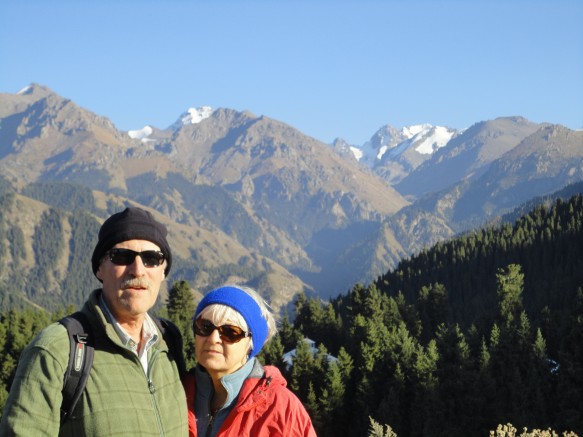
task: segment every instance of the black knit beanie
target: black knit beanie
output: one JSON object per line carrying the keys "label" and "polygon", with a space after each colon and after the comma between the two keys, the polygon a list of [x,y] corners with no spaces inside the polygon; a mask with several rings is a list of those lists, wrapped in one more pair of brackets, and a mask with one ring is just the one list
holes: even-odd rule
{"label": "black knit beanie", "polygon": [[165,274],[167,276],[172,264],[172,256],[170,248],[166,239],[167,229],[163,224],[156,221],[150,212],[137,207],[128,207],[123,211],[114,214],[105,221],[101,227],[98,236],[98,241],[93,253],[91,261],[92,265],[93,273],[96,274],[101,260],[108,250],[112,248],[115,244],[125,241],[136,239],[150,241],[158,245],[160,249],[165,256],[166,261]]}

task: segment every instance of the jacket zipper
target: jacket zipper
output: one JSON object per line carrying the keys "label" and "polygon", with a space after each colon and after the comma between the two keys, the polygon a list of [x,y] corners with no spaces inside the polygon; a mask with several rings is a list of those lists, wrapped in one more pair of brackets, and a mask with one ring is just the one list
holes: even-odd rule
{"label": "jacket zipper", "polygon": [[163,427],[160,413],[158,405],[154,396],[156,389],[150,377],[150,374],[159,352],[157,349],[152,349],[152,355],[148,364],[148,370],[146,376],[149,391],[150,391],[152,403],[155,413],[156,419],[158,426],[160,435],[161,437],[165,436]]}
{"label": "jacket zipper", "polygon": [[205,436],[206,437],[210,437],[212,428],[213,421],[215,416],[214,414],[210,414],[209,417],[209,421],[207,426],[207,430]]}

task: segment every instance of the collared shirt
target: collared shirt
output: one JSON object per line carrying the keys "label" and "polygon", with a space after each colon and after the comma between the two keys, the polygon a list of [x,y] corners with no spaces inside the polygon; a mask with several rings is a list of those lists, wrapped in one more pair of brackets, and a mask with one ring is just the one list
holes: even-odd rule
{"label": "collared shirt", "polygon": [[[222,424],[231,411],[234,407],[242,386],[253,370],[256,358],[254,356],[238,370],[230,374],[223,376],[220,380],[228,395],[224,404],[214,415],[212,419],[211,402],[214,391],[212,382],[210,377],[201,365],[197,365],[195,372],[197,392],[196,390],[195,408],[197,420],[197,430],[199,436],[216,436]],[[209,425],[213,428],[208,430]]]}
{"label": "collared shirt", "polygon": [[102,293],[99,300],[99,304],[108,321],[112,324],[122,343],[126,348],[136,354],[138,357],[146,374],[148,373],[148,350],[158,341],[159,335],[155,324],[149,315],[146,312],[141,334],[141,344],[146,345],[139,349],[139,344],[134,341],[124,328],[118,322],[109,309],[103,297]]}

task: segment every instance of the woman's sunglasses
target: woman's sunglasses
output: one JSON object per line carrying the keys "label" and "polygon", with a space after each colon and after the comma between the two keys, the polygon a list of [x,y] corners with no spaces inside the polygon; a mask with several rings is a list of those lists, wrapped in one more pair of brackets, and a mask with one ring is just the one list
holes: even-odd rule
{"label": "woman's sunglasses", "polygon": [[111,262],[116,265],[120,265],[127,266],[132,264],[135,260],[136,256],[140,256],[145,267],[158,267],[164,262],[165,256],[161,251],[153,250],[148,250],[140,252],[137,252],[130,249],[120,248],[109,249],[107,253]]}
{"label": "woman's sunglasses", "polygon": [[194,323],[194,331],[196,335],[205,337],[210,336],[215,329],[218,330],[221,339],[230,343],[236,343],[246,337],[251,337],[250,333],[245,331],[238,326],[230,325],[215,326],[212,322],[206,319],[198,318]]}

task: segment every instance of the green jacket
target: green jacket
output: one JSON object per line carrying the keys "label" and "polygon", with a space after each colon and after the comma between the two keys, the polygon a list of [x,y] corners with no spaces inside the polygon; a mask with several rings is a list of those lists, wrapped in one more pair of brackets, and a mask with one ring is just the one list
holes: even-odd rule
{"label": "green jacket", "polygon": [[25,437],[54,436],[156,436],[179,437],[188,436],[186,399],[175,363],[168,358],[168,349],[160,334],[158,342],[148,351],[149,369],[146,376],[137,356],[123,347],[113,326],[107,322],[98,304],[100,290],[95,290],[82,309],[92,324],[95,341],[94,363],[84,392],[74,412],[61,428],[60,423],[60,409],[62,398],[63,380],[69,357],[69,341],[65,327],[56,323],[45,328],[23,351],[0,424],[0,436],[21,436]]}

